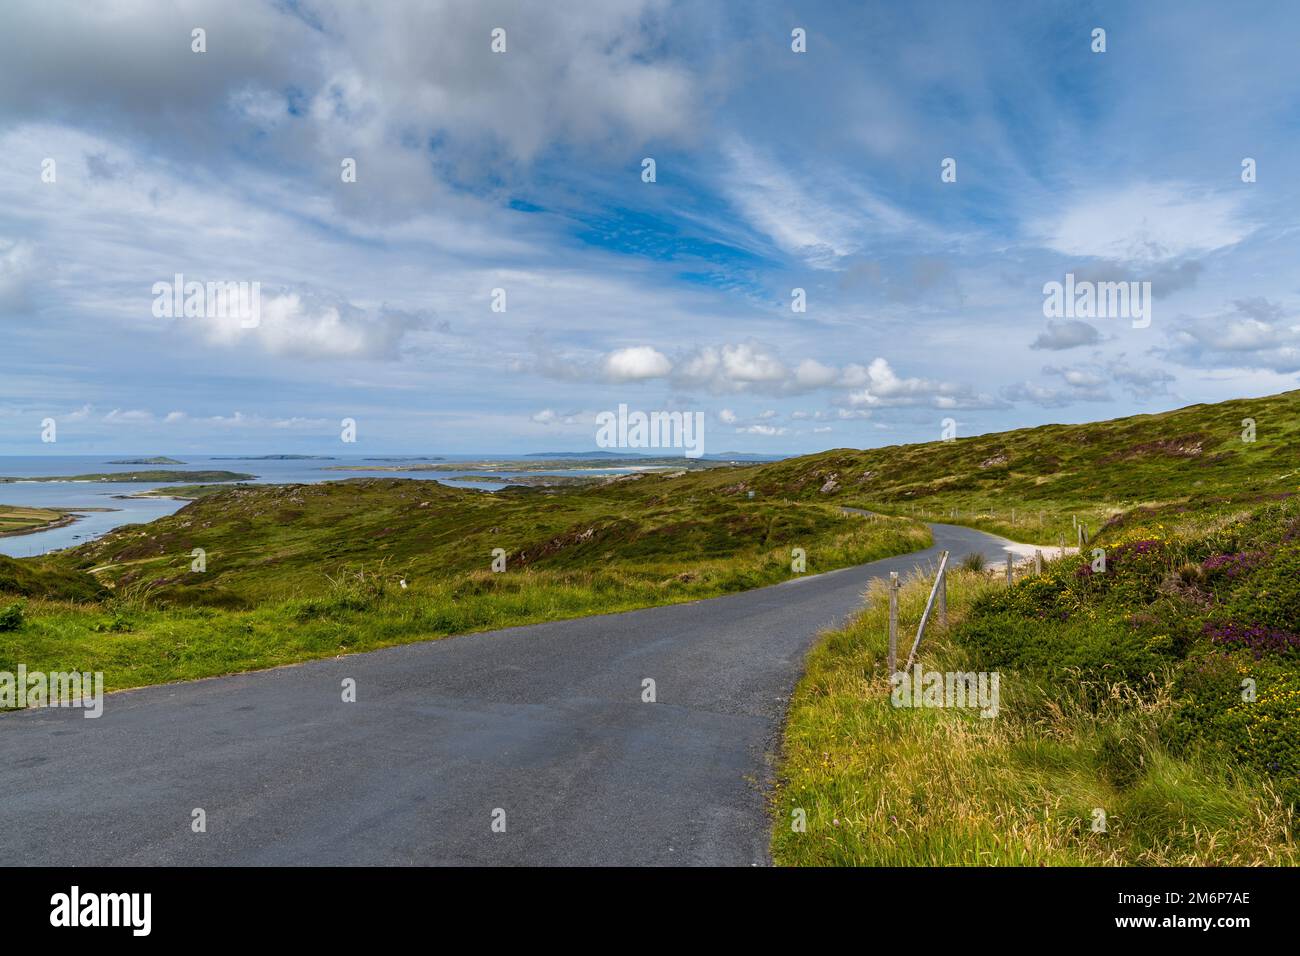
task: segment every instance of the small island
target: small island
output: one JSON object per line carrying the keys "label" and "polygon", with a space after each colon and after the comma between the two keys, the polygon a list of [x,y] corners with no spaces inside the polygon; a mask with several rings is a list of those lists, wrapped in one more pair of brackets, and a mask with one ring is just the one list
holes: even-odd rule
{"label": "small island", "polygon": [[211,456],[208,460],[215,461],[286,461],[309,460],[334,460],[334,456],[309,455],[297,454],[275,454],[273,455],[247,456]]}
{"label": "small island", "polygon": [[202,471],[167,471],[156,470],[106,473],[96,473],[68,476],[40,476],[26,477],[0,476],[0,483],[35,482],[97,482],[130,483],[183,482],[191,484],[249,480],[258,476],[249,474],[218,470]]}
{"label": "small island", "polygon": [[164,456],[154,456],[156,457],[125,459],[115,460],[107,462],[107,464],[114,465],[181,465],[186,463],[184,462]]}

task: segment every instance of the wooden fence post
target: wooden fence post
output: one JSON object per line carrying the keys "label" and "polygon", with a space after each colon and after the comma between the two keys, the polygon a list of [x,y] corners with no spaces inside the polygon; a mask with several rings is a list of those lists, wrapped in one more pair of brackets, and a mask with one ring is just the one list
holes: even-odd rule
{"label": "wooden fence post", "polygon": [[897,572],[890,572],[889,597],[888,666],[888,671],[891,676],[897,671],[898,604],[899,577]]}
{"label": "wooden fence post", "polygon": [[910,651],[904,670],[910,669],[915,661],[926,625],[945,576],[949,552],[944,550],[941,555],[938,571],[919,624],[916,637]]}
{"label": "wooden fence post", "polygon": [[1006,569],[1006,578],[1008,586],[1013,585],[1013,561],[1012,552],[1007,552]]}
{"label": "wooden fence post", "polygon": [[946,566],[940,568],[939,575],[938,608],[938,618],[941,625],[946,627],[947,621],[946,590]]}
{"label": "wooden fence post", "polygon": [[1037,549],[1035,551],[1035,575],[1041,575],[1042,573],[1043,558],[1041,550]]}

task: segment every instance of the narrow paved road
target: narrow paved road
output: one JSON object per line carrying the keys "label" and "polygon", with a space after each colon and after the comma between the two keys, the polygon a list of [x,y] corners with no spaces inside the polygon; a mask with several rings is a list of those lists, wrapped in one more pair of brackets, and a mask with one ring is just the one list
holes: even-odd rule
{"label": "narrow paved road", "polygon": [[[764,791],[786,704],[816,633],[855,610],[868,580],[934,560],[940,549],[1003,558],[1002,540],[970,529],[937,523],[934,546],[925,551],[707,601],[475,634],[261,672],[109,695],[101,718],[87,721],[78,710],[37,709],[0,717],[0,865],[19,864],[686,864],[747,865],[768,862]],[[341,681],[356,679],[357,702],[342,703]],[[657,703],[642,703],[642,681],[654,679]],[[206,834],[191,830],[195,807],[206,812]],[[505,833],[492,830],[496,810],[504,811]]]}

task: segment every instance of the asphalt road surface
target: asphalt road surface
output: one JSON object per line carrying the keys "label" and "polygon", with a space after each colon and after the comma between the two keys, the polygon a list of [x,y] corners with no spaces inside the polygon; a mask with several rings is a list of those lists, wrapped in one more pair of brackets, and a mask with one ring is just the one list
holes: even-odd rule
{"label": "asphalt road surface", "polygon": [[[935,561],[940,549],[1003,560],[1002,540],[970,529],[936,523],[932,549],[711,600],[474,634],[266,671],[109,694],[100,719],[85,719],[78,709],[33,709],[0,716],[0,865],[239,865],[301,864],[760,865],[769,862],[764,795],[787,701],[818,632],[851,614],[870,579]],[[356,703],[342,702],[343,679],[356,680]],[[642,702],[644,679],[654,680],[656,703]],[[194,810],[203,809],[207,832],[193,832]]]}

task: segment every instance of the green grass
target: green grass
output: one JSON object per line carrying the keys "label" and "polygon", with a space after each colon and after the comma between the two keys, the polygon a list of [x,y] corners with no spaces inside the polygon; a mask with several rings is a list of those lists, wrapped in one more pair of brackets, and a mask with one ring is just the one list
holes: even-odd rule
{"label": "green grass", "polygon": [[[759,493],[860,505],[882,512],[964,524],[1021,541],[1050,545],[1076,543],[1075,518],[1093,533],[1111,517],[1144,506],[1178,505],[1189,511],[1212,512],[1295,493],[1300,486],[1300,390],[1272,396],[1188,407],[1165,413],[1077,425],[1051,425],[954,440],[865,450],[840,449],[741,471]],[[1243,419],[1255,419],[1255,441],[1243,441]],[[821,491],[832,480],[833,490]]]}
{"label": "green grass", "polygon": [[60,524],[67,523],[70,519],[67,513],[61,510],[0,505],[0,536],[30,533]]}
{"label": "green grass", "polygon": [[[175,514],[143,526],[127,526],[97,541],[37,561],[0,559],[0,590],[27,597],[24,627],[0,636],[0,671],[25,662],[29,668],[103,670],[110,689],[235,672],[471,631],[699,599],[788,580],[794,547],[806,550],[808,574],[924,548],[932,542],[927,528],[906,519],[868,519],[823,503],[778,504],[718,497],[667,478],[648,477],[587,494],[522,491],[493,495],[408,479],[363,479],[314,485],[240,487],[196,500]],[[491,571],[494,547],[507,553],[504,573]],[[195,548],[205,551],[206,571],[191,571]]]}
{"label": "green grass", "polygon": [[[1096,542],[1108,553],[1107,571],[1096,575],[1085,558],[1066,558],[1008,588],[999,577],[961,568],[951,577],[949,626],[935,628],[920,662],[925,671],[998,671],[1001,676],[1001,712],[989,721],[970,710],[895,708],[885,670],[886,596],[876,588],[869,608],[846,629],[827,635],[813,652],[791,705],[774,802],[773,856],[783,865],[1296,865],[1296,807],[1300,799],[1300,601],[1300,502],[1289,501],[1222,514],[1179,511],[1177,507],[1114,523]],[[903,631],[915,627],[930,582],[917,578],[902,592]],[[1240,683],[1248,677],[1258,685],[1256,700],[1243,700]],[[796,807],[806,812],[806,832],[791,829]],[[1093,814],[1105,812],[1107,832],[1093,832]]]}

